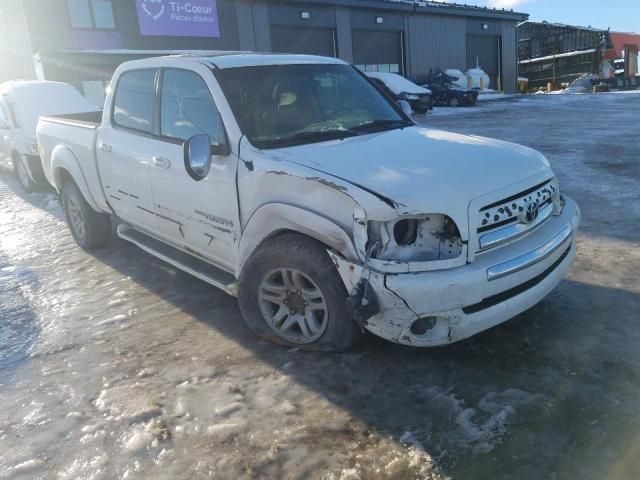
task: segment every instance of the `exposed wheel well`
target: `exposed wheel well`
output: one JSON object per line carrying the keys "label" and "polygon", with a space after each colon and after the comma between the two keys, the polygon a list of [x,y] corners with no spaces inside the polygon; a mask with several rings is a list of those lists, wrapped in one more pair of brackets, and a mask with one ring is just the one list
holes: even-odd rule
{"label": "exposed wheel well", "polygon": [[59,184],[58,190],[61,190],[65,182],[69,181],[75,184],[72,175],[64,168],[57,168],[54,174],[54,181],[57,187]]}
{"label": "exposed wheel well", "polygon": [[251,254],[252,255],[257,251],[267,242],[275,238],[291,234],[299,235],[310,239],[320,243],[326,247],[326,249],[335,250],[335,248],[330,245],[325,241],[321,239],[300,231],[292,229],[287,228],[283,228],[272,232],[261,241],[256,247]]}

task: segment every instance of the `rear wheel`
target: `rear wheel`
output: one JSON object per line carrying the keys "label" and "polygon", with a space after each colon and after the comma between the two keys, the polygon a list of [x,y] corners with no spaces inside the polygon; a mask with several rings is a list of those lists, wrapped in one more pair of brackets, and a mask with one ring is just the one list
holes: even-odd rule
{"label": "rear wheel", "polygon": [[25,192],[30,193],[35,192],[37,185],[30,177],[24,160],[19,154],[15,153],[12,157],[12,161],[15,174]]}
{"label": "rear wheel", "polygon": [[245,266],[240,277],[239,302],[242,313],[249,327],[257,334],[273,342],[309,350],[342,351],[354,345],[362,334],[346,304],[347,292],[324,245],[303,235],[291,233],[279,236],[267,241],[254,253]]}
{"label": "rear wheel", "polygon": [[62,205],[68,225],[75,240],[84,249],[91,250],[105,245],[109,242],[111,234],[111,219],[109,215],[101,214],[94,211],[86,201],[75,183],[69,180],[64,183],[62,190]]}

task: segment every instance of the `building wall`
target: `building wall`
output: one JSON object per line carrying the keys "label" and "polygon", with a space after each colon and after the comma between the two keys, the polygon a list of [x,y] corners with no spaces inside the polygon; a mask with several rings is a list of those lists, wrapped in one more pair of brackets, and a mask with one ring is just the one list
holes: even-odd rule
{"label": "building wall", "polygon": [[35,74],[32,59],[29,35],[25,21],[24,13],[20,4],[14,0],[0,0],[0,82],[15,79],[30,79],[35,78]]}
{"label": "building wall", "polygon": [[444,69],[451,68],[466,70],[466,19],[457,17],[442,17],[434,15],[417,15],[408,17],[408,71],[410,78],[428,74],[431,68],[440,67]]}
{"label": "building wall", "polygon": [[[338,56],[349,62],[354,62],[353,32],[397,32],[401,34],[405,73],[409,77],[424,75],[435,67],[464,69],[468,68],[467,47],[468,35],[492,35],[500,39],[503,88],[510,92],[516,90],[517,68],[517,41],[514,21],[504,20],[508,13],[488,10],[468,10],[453,12],[448,8],[413,10],[403,4],[398,4],[398,10],[375,8],[381,4],[373,1],[321,0],[298,1],[272,0],[216,0],[221,34],[219,38],[160,36],[145,36],[140,34],[134,0],[113,0],[116,30],[95,30],[71,28],[66,0],[0,0],[0,5],[10,6],[10,15],[16,15],[23,4],[30,42],[17,42],[33,53],[43,50],[94,50],[117,49],[154,50],[238,50],[271,51],[271,25],[328,28],[334,30]],[[310,19],[301,19],[301,9],[310,12]],[[381,24],[374,21],[377,16],[385,18]]]}

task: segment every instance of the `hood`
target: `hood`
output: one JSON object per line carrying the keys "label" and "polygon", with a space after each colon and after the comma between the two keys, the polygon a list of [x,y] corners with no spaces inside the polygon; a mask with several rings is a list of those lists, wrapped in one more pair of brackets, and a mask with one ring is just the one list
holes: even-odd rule
{"label": "hood", "polygon": [[472,200],[534,176],[552,175],[549,164],[544,156],[530,148],[497,140],[417,127],[410,127],[340,140],[297,146],[279,150],[277,155],[288,161],[314,169],[347,181],[391,200],[399,214],[445,213],[458,221],[467,221],[469,204]]}

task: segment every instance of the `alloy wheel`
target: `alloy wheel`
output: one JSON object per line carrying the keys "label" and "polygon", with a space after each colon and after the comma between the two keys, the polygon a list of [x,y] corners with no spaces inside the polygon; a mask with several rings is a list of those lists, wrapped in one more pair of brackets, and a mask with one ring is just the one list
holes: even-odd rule
{"label": "alloy wheel", "polygon": [[259,304],[264,319],[271,329],[280,337],[289,342],[301,345],[313,342],[322,336],[327,327],[329,314],[326,299],[321,290],[311,278],[300,270],[293,268],[282,268],[269,271],[263,278],[259,290]]}

